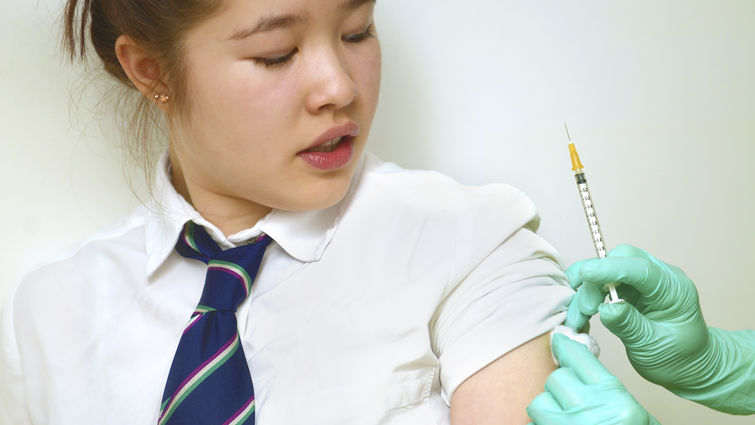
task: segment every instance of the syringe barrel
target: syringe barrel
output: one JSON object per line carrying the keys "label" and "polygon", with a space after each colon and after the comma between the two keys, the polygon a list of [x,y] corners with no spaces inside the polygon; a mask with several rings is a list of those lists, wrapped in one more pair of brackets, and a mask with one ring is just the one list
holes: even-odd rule
{"label": "syringe barrel", "polygon": [[584,173],[579,173],[575,175],[580,196],[591,235],[596,252],[599,258],[605,258],[607,254],[604,240],[596,212],[591,197],[590,191]]}

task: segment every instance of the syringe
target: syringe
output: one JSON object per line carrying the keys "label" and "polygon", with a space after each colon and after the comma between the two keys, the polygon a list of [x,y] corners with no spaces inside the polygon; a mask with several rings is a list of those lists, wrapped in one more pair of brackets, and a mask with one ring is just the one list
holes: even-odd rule
{"label": "syringe", "polygon": [[[605,244],[587,182],[582,164],[570,135],[566,122],[564,124],[569,142],[569,148],[572,165],[585,214],[596,252],[599,258],[606,258],[606,253]],[[608,287],[610,294],[610,302],[614,303],[623,301],[619,297],[614,285],[609,283]]]}

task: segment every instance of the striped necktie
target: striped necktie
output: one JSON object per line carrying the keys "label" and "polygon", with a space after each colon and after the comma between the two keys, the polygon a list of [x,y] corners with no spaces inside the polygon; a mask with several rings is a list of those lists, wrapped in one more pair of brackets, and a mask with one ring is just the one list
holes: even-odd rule
{"label": "striped necktie", "polygon": [[265,250],[271,239],[264,234],[251,244],[222,251],[203,228],[190,221],[185,225],[175,248],[184,257],[201,260],[208,264],[204,288],[199,303],[183,332],[171,366],[163,396],[158,425],[254,425],[255,402],[252,381],[238,332],[235,312],[239,304],[248,296]]}

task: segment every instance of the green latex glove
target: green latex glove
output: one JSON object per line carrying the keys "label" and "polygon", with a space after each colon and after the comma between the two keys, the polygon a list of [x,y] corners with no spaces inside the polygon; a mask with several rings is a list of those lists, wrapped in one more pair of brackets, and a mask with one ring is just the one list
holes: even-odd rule
{"label": "green latex glove", "polygon": [[562,335],[553,336],[552,345],[553,354],[562,366],[552,373],[546,381],[545,392],[536,397],[527,408],[527,412],[535,425],[653,425],[658,423],[627,391],[618,379],[614,376],[582,345]]}
{"label": "green latex glove", "polygon": [[[576,329],[582,328],[594,313],[600,311],[600,319],[606,328],[622,340],[631,363],[638,373],[650,381],[663,386],[680,396],[718,410],[736,414],[755,414],[755,331],[730,332],[707,327],[700,310],[697,291],[693,283],[680,269],[662,262],[639,248],[623,245],[613,250],[606,259],[593,259],[575,263],[567,271],[570,282],[577,291],[569,307],[566,325]],[[618,282],[617,290],[624,303],[603,304],[606,293],[605,284]]]}

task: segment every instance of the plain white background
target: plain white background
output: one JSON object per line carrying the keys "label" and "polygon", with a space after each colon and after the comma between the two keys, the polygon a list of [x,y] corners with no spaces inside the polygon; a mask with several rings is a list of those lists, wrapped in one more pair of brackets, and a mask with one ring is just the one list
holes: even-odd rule
{"label": "plain white background", "polygon": [[[698,286],[707,323],[727,329],[755,328],[753,271],[755,228],[755,118],[755,4],[752,0],[582,1],[471,0],[460,2],[430,0],[380,1],[375,12],[384,52],[384,75],[381,102],[371,139],[371,150],[406,167],[440,170],[466,183],[508,182],[526,191],[541,209],[541,233],[560,250],[565,264],[594,255],[570,168],[562,121],[567,120],[582,157],[608,245],[631,242],[684,269]],[[59,51],[57,19],[61,0],[4,0],[0,6],[0,123],[3,251],[0,261],[0,301],[25,270],[124,215],[138,204],[124,177],[115,131],[96,110],[96,100],[108,86],[93,89],[88,83],[94,78],[64,64]],[[604,348],[601,359],[663,424],[752,424],[752,418],[727,416],[682,400],[663,389],[643,381],[629,366],[621,345],[593,319],[593,333]]]}

